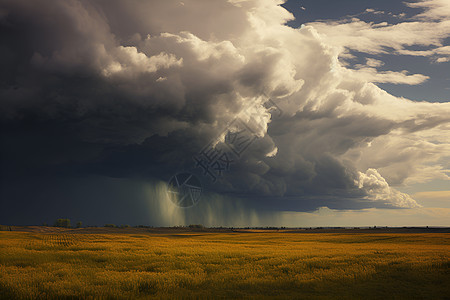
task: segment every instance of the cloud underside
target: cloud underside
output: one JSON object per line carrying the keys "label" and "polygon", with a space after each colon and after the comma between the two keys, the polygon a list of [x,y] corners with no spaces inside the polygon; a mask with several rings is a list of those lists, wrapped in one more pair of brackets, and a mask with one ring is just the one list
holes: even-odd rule
{"label": "cloud underside", "polygon": [[[449,180],[450,134],[450,103],[416,102],[392,96],[373,83],[420,84],[428,79],[426,75],[378,70],[383,62],[371,58],[364,64],[352,69],[339,59],[354,51],[374,55],[393,52],[397,55],[427,56],[436,63],[448,61],[450,52],[443,42],[450,34],[450,25],[447,1],[431,0],[408,4],[424,10],[416,19],[397,24],[369,24],[359,20],[313,23],[295,29],[284,25],[293,16],[280,6],[281,1],[182,1],[103,1],[3,0],[0,22],[5,41],[0,52],[2,62],[0,96],[2,100],[0,117],[5,129],[3,139],[13,145],[3,150],[7,161],[3,176],[19,176],[26,172],[48,172],[165,179],[179,171],[195,169],[194,157],[211,141],[219,148],[225,144],[223,133],[235,119],[249,127],[255,140],[209,188],[216,192],[263,199],[265,205],[277,209],[277,198],[297,199],[291,210],[304,210],[304,199],[316,199],[315,208],[324,206],[320,199],[345,198],[359,208],[361,201],[368,207],[393,207],[410,208],[419,206],[413,198],[396,190],[395,186],[438,179]],[[419,51],[408,50],[411,45],[428,49]]]}

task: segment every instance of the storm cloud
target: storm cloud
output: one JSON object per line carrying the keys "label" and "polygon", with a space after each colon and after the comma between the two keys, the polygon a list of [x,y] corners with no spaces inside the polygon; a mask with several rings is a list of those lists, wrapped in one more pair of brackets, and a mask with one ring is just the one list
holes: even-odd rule
{"label": "storm cloud", "polygon": [[[377,70],[383,63],[371,58],[357,68],[350,68],[346,62],[354,51],[371,54],[383,53],[389,46],[401,56],[411,46],[429,47],[429,52],[417,51],[409,55],[429,56],[437,63],[447,61],[443,41],[450,36],[449,21],[435,9],[444,2],[430,0],[408,5],[423,8],[423,12],[414,20],[391,26],[369,24],[359,20],[316,22],[292,29],[285,24],[294,17],[281,6],[282,1],[169,1],[1,0],[0,13],[1,47],[0,93],[1,101],[0,120],[2,124],[2,180],[4,185],[34,176],[76,178],[95,176],[164,182],[177,172],[188,171],[196,173],[210,193],[238,197],[245,207],[277,211],[306,211],[326,206],[335,209],[357,209],[377,207],[412,208],[419,206],[413,198],[397,190],[396,186],[410,182],[424,182],[434,179],[448,180],[450,149],[450,103],[417,102],[393,96],[379,88],[375,83],[420,84],[428,79],[427,75]],[[225,150],[227,133],[238,132],[242,127],[248,130],[253,142],[214,180],[196,163],[195,159],[207,145]],[[2,198],[7,200],[11,193],[5,193]]]}

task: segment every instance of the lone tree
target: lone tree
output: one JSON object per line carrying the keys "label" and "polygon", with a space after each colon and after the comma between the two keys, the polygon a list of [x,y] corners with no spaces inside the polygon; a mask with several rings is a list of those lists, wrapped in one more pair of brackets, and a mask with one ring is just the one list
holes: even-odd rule
{"label": "lone tree", "polygon": [[71,226],[70,219],[57,219],[55,222],[54,227],[59,227],[70,228]]}

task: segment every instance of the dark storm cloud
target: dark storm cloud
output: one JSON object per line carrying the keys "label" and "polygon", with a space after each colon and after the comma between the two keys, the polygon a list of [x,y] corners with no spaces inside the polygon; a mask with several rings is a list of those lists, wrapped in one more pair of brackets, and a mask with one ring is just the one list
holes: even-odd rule
{"label": "dark storm cloud", "polygon": [[[167,180],[176,172],[189,170],[202,176],[209,191],[239,197],[248,208],[260,201],[259,207],[286,210],[309,210],[324,206],[335,208],[392,207],[415,207],[416,201],[389,186],[389,180],[400,182],[417,173],[426,164],[435,163],[449,154],[442,141],[432,142],[448,121],[448,104],[415,103],[391,96],[367,81],[354,70],[345,69],[338,61],[339,48],[331,47],[310,25],[296,30],[283,25],[293,17],[274,1],[111,1],[1,0],[0,20],[2,43],[0,47],[1,75],[2,175],[4,182],[32,176],[82,176],[95,175],[120,178]],[[195,164],[193,157],[210,142],[224,147],[223,134],[235,118],[256,125],[252,133],[259,138],[231,165],[229,170],[213,185]],[[414,145],[417,154],[391,167],[396,155],[381,155],[383,142],[393,149]],[[267,108],[268,98],[276,102],[281,114],[277,119]],[[430,142],[412,143],[413,135],[426,131],[421,138]],[[423,158],[431,149],[434,157]]]}

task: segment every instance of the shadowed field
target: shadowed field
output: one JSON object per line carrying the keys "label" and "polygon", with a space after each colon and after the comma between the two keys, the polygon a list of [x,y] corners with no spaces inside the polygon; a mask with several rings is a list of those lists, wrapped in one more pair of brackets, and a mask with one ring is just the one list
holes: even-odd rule
{"label": "shadowed field", "polygon": [[130,230],[126,233],[97,230],[55,230],[50,229],[39,232],[0,231],[0,299],[31,298],[165,298],[286,298],[391,299],[395,298],[430,299],[449,299],[450,291],[450,233],[376,233],[352,232],[325,233],[275,232],[210,232]]}

